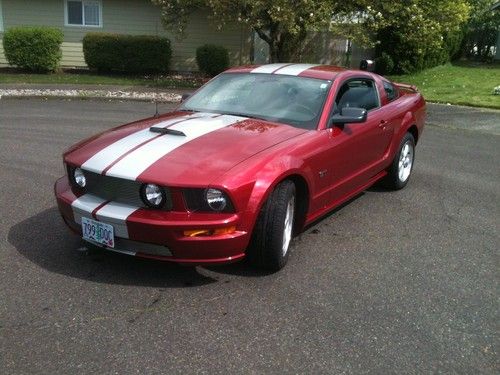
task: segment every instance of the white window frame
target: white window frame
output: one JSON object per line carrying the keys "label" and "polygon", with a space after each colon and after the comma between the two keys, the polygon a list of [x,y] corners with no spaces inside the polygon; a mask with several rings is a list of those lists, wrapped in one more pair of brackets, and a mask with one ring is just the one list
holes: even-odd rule
{"label": "white window frame", "polygon": [[[102,0],[64,0],[64,23],[66,27],[71,27],[92,28],[102,28],[103,26],[102,11]],[[87,2],[97,2],[99,7],[99,25],[85,25],[85,19],[84,4]],[[68,1],[80,1],[82,4],[82,24],[69,24],[68,19]]]}
{"label": "white window frame", "polygon": [[2,1],[0,0],[0,32],[3,32],[4,31],[3,20],[2,5]]}

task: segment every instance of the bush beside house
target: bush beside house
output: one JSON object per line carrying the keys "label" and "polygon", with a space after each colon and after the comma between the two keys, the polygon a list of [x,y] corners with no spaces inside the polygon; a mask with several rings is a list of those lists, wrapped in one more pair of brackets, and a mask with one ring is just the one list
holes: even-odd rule
{"label": "bush beside house", "polygon": [[101,72],[145,73],[160,73],[168,71],[172,54],[170,40],[164,37],[127,35],[106,33],[87,33],[83,39],[83,50],[85,61],[89,68]]}
{"label": "bush beside house", "polygon": [[55,71],[58,67],[62,56],[61,47],[63,40],[63,34],[61,30],[57,28],[41,27],[15,27],[7,29],[3,37],[3,44],[5,56],[10,65],[16,66],[20,68],[36,72],[46,72]]}
{"label": "bush beside house", "polygon": [[196,53],[196,60],[199,70],[204,73],[210,76],[214,76],[222,72],[228,68],[230,63],[229,58],[229,52],[225,47],[211,44],[207,44],[197,48]]}

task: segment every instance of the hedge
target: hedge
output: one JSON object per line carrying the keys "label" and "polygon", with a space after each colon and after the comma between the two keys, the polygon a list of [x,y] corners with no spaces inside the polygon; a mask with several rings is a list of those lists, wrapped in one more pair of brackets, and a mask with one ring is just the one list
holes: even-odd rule
{"label": "hedge", "polygon": [[87,33],[83,39],[83,49],[85,61],[88,67],[95,70],[103,72],[146,73],[155,73],[168,71],[172,54],[170,40],[164,37],[152,36],[142,36],[102,33]]}
{"label": "hedge", "polygon": [[42,27],[13,27],[5,31],[3,38],[3,44],[5,56],[10,65],[36,72],[47,72],[56,70],[62,57],[61,46],[63,39],[63,34],[61,30],[56,28]]}
{"label": "hedge", "polygon": [[381,56],[375,58],[375,72],[381,75],[386,75],[392,73],[392,72],[394,68],[394,64],[393,60],[390,55],[384,52],[382,52]]}
{"label": "hedge", "polygon": [[229,66],[229,53],[227,49],[222,46],[214,45],[210,44],[206,44],[197,48],[196,53],[196,61],[200,71],[210,76],[214,76],[226,70]]}

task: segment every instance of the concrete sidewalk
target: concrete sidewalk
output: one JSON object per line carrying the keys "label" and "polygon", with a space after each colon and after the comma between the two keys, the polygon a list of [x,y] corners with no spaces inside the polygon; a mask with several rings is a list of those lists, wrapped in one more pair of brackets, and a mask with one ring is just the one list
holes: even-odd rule
{"label": "concrete sidewalk", "polygon": [[66,98],[89,99],[106,99],[129,100],[152,101],[156,100],[160,102],[173,103],[179,102],[183,93],[192,92],[196,89],[169,89],[140,86],[95,85],[73,84],[0,84],[0,97],[23,98],[33,98],[37,97],[44,98]]}

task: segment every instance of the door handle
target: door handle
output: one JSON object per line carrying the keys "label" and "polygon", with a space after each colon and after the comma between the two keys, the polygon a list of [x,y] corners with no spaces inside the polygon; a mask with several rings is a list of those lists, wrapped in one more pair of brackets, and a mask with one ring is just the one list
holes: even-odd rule
{"label": "door handle", "polygon": [[383,130],[385,130],[387,125],[387,121],[385,120],[381,120],[378,126]]}

